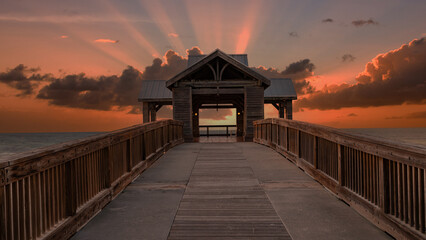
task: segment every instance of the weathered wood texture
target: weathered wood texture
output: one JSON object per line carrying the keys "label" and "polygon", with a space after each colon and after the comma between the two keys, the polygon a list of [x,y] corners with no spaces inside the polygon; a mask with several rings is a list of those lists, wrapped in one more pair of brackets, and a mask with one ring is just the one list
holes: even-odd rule
{"label": "weathered wood texture", "polygon": [[253,122],[264,118],[264,88],[259,86],[247,86],[243,89],[245,90],[244,101],[244,125],[245,123],[244,130],[245,128],[244,135],[244,141],[251,141],[253,138]]}
{"label": "weathered wood texture", "polygon": [[255,136],[254,141],[271,147],[292,161],[350,205],[355,208],[358,212],[380,228],[397,238],[420,239],[426,239],[425,228],[425,193],[426,150],[424,148],[387,141],[380,139],[348,134],[336,129],[302,122],[282,119],[267,119],[254,122]]}
{"label": "weathered wood texture", "polygon": [[193,140],[193,134],[192,105],[192,89],[189,87],[179,87],[177,88],[173,88],[173,116],[174,120],[183,122],[183,133],[185,141],[192,142]]}
{"label": "weathered wood texture", "polygon": [[21,154],[0,162],[0,239],[34,239],[38,238],[53,239],[66,239],[71,236],[120,192],[136,177],[167,150],[177,144],[182,142],[182,123],[171,120],[166,120],[135,126],[109,133],[56,145]]}
{"label": "weathered wood texture", "polygon": [[169,239],[291,239],[287,231],[247,162],[240,150],[234,147],[227,147],[215,145],[206,145],[199,153],[188,184],[169,234]]}

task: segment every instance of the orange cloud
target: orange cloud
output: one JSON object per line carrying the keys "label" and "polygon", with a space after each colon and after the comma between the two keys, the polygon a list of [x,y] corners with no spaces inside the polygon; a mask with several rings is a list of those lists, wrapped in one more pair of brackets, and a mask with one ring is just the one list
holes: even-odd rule
{"label": "orange cloud", "polygon": [[104,39],[98,39],[94,40],[94,42],[101,43],[117,43],[120,41],[118,40]]}
{"label": "orange cloud", "polygon": [[175,33],[169,33],[168,36],[174,38],[180,37],[179,36],[179,35]]}
{"label": "orange cloud", "polygon": [[69,36],[65,35],[60,36],[61,39],[65,39],[69,38]]}

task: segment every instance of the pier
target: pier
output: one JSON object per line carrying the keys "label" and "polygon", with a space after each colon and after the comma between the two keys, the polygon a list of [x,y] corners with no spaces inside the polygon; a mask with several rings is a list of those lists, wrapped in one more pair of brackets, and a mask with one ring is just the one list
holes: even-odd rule
{"label": "pier", "polygon": [[[0,239],[249,239],[388,239],[392,237],[399,239],[425,239],[425,215],[426,152],[425,148],[345,133],[333,128],[292,120],[292,102],[297,96],[291,79],[269,79],[249,67],[246,54],[227,55],[218,49],[208,55],[189,56],[187,69],[168,80],[144,80],[138,100],[142,103],[143,124],[83,139],[52,146],[17,155],[0,162]],[[214,109],[235,108],[236,125],[199,125],[201,109]],[[157,111],[165,105],[173,105],[173,120],[156,121]],[[264,104],[272,104],[278,111],[278,119],[264,119]],[[226,128],[224,136],[215,132],[215,128]],[[199,131],[206,127],[206,134]]]}
{"label": "pier", "polygon": [[390,239],[389,234],[395,238],[421,239],[425,237],[425,153],[424,149],[344,133],[331,128],[286,119],[267,119],[254,122],[254,142],[202,143],[183,143],[182,123],[171,120],[158,121],[25,153],[0,163],[1,181],[0,189],[1,239],[118,239],[354,239]]}

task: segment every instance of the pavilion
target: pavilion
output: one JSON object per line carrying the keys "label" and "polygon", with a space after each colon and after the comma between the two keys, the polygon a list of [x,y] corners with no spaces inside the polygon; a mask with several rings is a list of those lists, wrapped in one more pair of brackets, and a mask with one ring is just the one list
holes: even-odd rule
{"label": "pavilion", "polygon": [[210,108],[218,109],[227,108],[236,108],[236,118],[237,136],[243,137],[244,141],[251,141],[253,137],[253,121],[264,119],[264,104],[271,104],[278,110],[280,118],[292,119],[292,100],[298,99],[291,78],[276,78],[270,79],[249,67],[247,54],[227,54],[218,49],[208,55],[189,55],[187,68],[168,80],[144,80],[138,99],[142,104],[144,123],[156,120],[156,112],[164,105],[173,105],[173,119],[184,122],[183,132],[185,141],[193,141],[194,137],[199,136],[199,110]]}

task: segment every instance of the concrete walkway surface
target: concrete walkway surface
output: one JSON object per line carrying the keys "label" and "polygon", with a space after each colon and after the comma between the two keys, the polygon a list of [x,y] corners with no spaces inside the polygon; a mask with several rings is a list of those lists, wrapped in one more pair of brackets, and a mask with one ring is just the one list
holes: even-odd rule
{"label": "concrete walkway surface", "polygon": [[303,172],[296,166],[275,151],[259,144],[237,142],[235,143],[185,143],[171,149],[131,184],[72,238],[75,239],[391,239],[387,234],[377,228]]}

